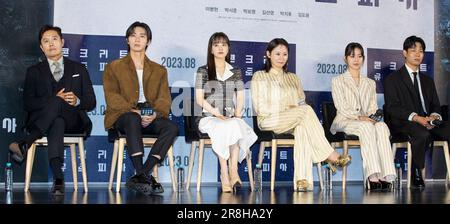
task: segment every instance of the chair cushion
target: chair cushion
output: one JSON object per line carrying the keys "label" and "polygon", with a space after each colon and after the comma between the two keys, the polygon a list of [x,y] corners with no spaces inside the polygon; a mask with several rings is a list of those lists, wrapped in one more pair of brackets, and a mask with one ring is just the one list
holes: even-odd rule
{"label": "chair cushion", "polygon": [[404,133],[391,133],[391,143],[397,143],[406,142],[410,141],[410,136],[408,134]]}

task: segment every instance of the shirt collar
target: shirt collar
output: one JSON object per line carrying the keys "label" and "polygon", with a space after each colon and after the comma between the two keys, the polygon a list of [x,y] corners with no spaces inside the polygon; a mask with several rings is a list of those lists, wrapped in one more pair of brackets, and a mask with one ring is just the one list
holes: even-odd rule
{"label": "shirt collar", "polygon": [[233,74],[234,73],[230,70],[234,68],[229,64],[229,63],[225,62],[225,70],[223,75],[221,79],[217,73],[216,76],[219,81],[224,81],[231,77]]}
{"label": "shirt collar", "polygon": [[[65,57],[60,57],[57,61],[62,67],[63,65],[63,58]],[[52,59],[47,58],[47,60],[50,66],[53,66],[53,63],[56,61],[51,60]]]}

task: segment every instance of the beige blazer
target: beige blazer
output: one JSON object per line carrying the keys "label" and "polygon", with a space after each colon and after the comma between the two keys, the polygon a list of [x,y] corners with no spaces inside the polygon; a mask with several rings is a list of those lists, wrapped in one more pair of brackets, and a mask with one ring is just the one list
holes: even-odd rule
{"label": "beige blazer", "polygon": [[348,120],[358,120],[358,116],[368,116],[376,112],[378,108],[376,96],[376,86],[375,81],[364,76],[361,76],[359,86],[357,86],[350,73],[348,71],[332,79],[332,96],[337,112],[336,116],[331,126],[330,131],[334,134],[339,131],[342,131]]}

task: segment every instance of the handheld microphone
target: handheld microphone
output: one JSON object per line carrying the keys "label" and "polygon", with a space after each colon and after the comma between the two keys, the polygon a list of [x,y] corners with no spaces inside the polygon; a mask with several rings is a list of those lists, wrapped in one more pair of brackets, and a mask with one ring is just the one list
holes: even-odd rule
{"label": "handheld microphone", "polygon": [[377,122],[381,121],[381,120],[383,117],[383,111],[382,109],[378,109],[375,114],[369,115],[369,119],[370,118],[376,121]]}
{"label": "handheld microphone", "polygon": [[437,127],[443,124],[444,122],[444,121],[436,119],[436,120],[429,121],[428,123],[433,126],[437,126]]}

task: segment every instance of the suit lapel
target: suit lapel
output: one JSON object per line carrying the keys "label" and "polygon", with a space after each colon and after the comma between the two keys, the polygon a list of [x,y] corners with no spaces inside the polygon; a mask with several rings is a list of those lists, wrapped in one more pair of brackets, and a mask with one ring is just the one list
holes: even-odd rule
{"label": "suit lapel", "polygon": [[146,57],[145,56],[144,63],[143,80],[144,90],[144,95],[148,95],[146,94],[145,94],[148,89],[147,82],[148,84],[151,77],[153,72],[153,68],[152,68],[150,60]]}
{"label": "suit lapel", "polygon": [[[344,74],[345,86],[346,86],[350,88],[350,90],[354,95],[356,100],[358,99],[359,95],[358,87],[357,87],[355,82],[351,76],[351,75],[348,71]],[[360,79],[360,85],[362,84],[361,81],[363,79]]]}
{"label": "suit lapel", "polygon": [[[136,68],[134,65],[134,63],[130,55],[128,54],[125,58],[127,66],[128,64],[128,68],[129,72],[124,73],[124,75],[129,75],[129,77],[128,77],[131,82],[131,84],[135,90],[139,90],[139,81],[138,81]],[[136,103],[139,99],[139,91],[133,91],[132,93],[132,97]]]}
{"label": "suit lapel", "polygon": [[[64,62],[64,73],[63,78],[62,78],[64,82],[65,92],[68,92],[73,91],[72,88],[72,79],[73,79],[72,75],[74,75],[74,70],[73,65],[70,61],[65,58],[63,58]],[[61,79],[60,81],[62,81]]]}
{"label": "suit lapel", "polygon": [[413,83],[409,75],[408,71],[404,65],[401,69],[400,73],[401,77],[400,77],[402,81],[407,88],[409,92],[409,94],[414,103],[414,106],[417,111],[420,106],[420,102],[419,104],[415,91]]}
{"label": "suit lapel", "polygon": [[56,82],[54,78],[53,79],[53,74],[52,74],[50,69],[49,64],[46,58],[39,64],[39,69],[42,75],[41,79],[42,78],[48,79],[49,83]]}

